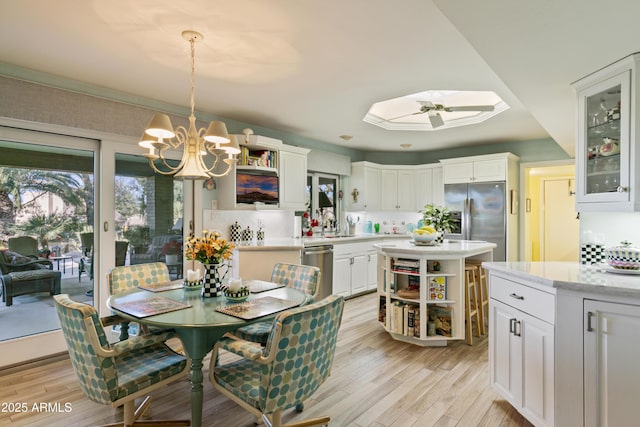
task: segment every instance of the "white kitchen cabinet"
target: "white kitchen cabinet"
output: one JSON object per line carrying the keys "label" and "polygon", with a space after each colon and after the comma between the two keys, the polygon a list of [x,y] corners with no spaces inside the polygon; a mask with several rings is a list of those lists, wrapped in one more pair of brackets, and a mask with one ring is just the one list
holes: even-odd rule
{"label": "white kitchen cabinet", "polygon": [[[333,294],[339,295],[347,297],[361,293],[371,289],[375,289],[375,285],[370,286],[369,281],[375,279],[369,279],[369,271],[373,268],[372,274],[376,277],[377,271],[375,265],[377,265],[377,258],[369,253],[373,251],[372,246],[374,242],[359,242],[357,243],[343,243],[334,245],[333,280]],[[376,264],[372,267],[372,263]]]}
{"label": "white kitchen cabinet", "polygon": [[[278,175],[279,201],[277,208],[291,210],[306,210],[306,202],[307,156],[310,150],[283,144],[281,141],[270,138],[251,135],[248,144],[241,144],[241,152],[238,163],[228,175],[217,179],[218,185],[218,208],[227,210],[238,209],[257,209],[259,205],[244,203],[237,203],[237,174],[241,171],[251,171],[257,174],[267,174],[271,176]],[[267,166],[254,164],[253,156],[261,152],[265,152],[268,159]],[[269,205],[271,209],[277,205]]]}
{"label": "white kitchen cabinet", "polygon": [[578,107],[576,158],[576,210],[581,211],[640,211],[640,190],[637,185],[640,162],[640,134],[636,129],[640,105],[640,97],[637,92],[639,53],[624,58],[574,83],[572,87],[576,90]]}
{"label": "white kitchen cabinet", "polygon": [[584,299],[584,332],[584,425],[609,427],[638,425],[637,405],[640,394],[640,369],[638,369],[638,361],[640,357],[640,341],[637,334],[640,329],[640,306]]}
{"label": "white kitchen cabinet", "polygon": [[421,165],[414,172],[414,210],[418,211],[425,208],[423,207],[428,204],[442,205],[444,202],[444,190],[442,176],[442,166],[438,165]]}
{"label": "white kitchen cabinet", "polygon": [[291,146],[284,145],[280,148],[279,155],[279,197],[280,195],[279,207],[283,209],[300,210],[306,210],[307,155],[310,150]]}
{"label": "white kitchen cabinet", "polygon": [[414,171],[410,169],[389,169],[383,168],[381,171],[381,210],[404,211],[413,210],[415,206],[414,197]]}
{"label": "white kitchen cabinet", "polygon": [[366,290],[375,290],[377,287],[377,252],[374,248],[366,252],[367,260],[367,271],[366,278],[367,276],[367,281]]}
{"label": "white kitchen cabinet", "polygon": [[348,210],[355,211],[374,211],[380,209],[380,194],[381,174],[379,165],[367,162],[356,162],[352,164],[352,173],[349,179]]}
{"label": "white kitchen cabinet", "polygon": [[448,159],[444,159],[440,161],[443,166],[443,184],[484,182],[501,181],[506,181],[507,179],[510,167],[517,166],[517,157],[510,153],[502,153],[497,154]]}
{"label": "white kitchen cabinet", "polygon": [[535,426],[554,426],[554,343],[555,295],[530,286],[526,281],[518,282],[490,274],[489,362],[490,368],[490,382],[494,388]]}

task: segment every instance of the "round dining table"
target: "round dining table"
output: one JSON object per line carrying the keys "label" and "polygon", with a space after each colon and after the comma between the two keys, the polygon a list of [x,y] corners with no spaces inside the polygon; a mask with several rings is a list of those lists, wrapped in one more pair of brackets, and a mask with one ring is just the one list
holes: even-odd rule
{"label": "round dining table", "polygon": [[[155,292],[139,289],[112,295],[107,302],[107,306],[115,313],[127,320],[151,326],[175,330],[182,342],[184,349],[191,360],[191,370],[190,374],[191,388],[191,422],[193,427],[200,427],[202,423],[203,395],[203,359],[221,337],[226,333],[237,329],[250,323],[275,317],[275,313],[270,315],[250,320],[246,320],[216,311],[216,308],[234,303],[223,296],[204,298],[200,295],[199,289],[194,290],[190,289],[180,288],[167,291]],[[190,305],[190,307],[155,315],[144,317],[137,317],[116,308],[131,302],[154,298],[159,296]],[[288,287],[281,288],[249,295],[248,301],[268,296],[293,301],[299,305],[305,302],[307,298],[305,293]]]}

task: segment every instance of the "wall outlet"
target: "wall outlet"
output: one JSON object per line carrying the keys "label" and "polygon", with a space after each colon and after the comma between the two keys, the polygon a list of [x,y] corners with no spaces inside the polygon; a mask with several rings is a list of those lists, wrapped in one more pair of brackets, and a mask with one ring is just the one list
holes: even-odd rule
{"label": "wall outlet", "polygon": [[212,200],[211,201],[211,208],[215,210],[219,209],[218,208],[218,200],[214,200],[216,199]]}

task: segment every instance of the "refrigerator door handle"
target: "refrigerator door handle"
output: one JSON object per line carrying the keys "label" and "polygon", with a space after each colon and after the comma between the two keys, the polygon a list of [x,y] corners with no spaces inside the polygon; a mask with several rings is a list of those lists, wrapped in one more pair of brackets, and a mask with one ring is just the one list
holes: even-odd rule
{"label": "refrigerator door handle", "polygon": [[462,220],[463,221],[462,226],[462,237],[465,241],[470,239],[470,228],[471,224],[470,207],[470,199],[465,197],[464,202]]}
{"label": "refrigerator door handle", "polygon": [[465,209],[467,212],[467,226],[465,239],[467,240],[471,240],[471,204],[473,203],[473,199],[468,198],[464,200],[466,204]]}

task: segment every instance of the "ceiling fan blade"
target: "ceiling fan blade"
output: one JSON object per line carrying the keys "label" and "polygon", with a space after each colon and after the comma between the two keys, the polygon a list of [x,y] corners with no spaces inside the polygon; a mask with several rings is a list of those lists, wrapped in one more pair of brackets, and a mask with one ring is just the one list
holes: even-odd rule
{"label": "ceiling fan blade", "polygon": [[444,110],[448,112],[467,111],[494,111],[495,107],[494,105],[478,105],[476,106],[457,106],[445,107]]}
{"label": "ceiling fan blade", "polygon": [[418,115],[423,114],[427,111],[419,111],[417,112],[411,113],[388,119],[384,120],[388,122],[389,122],[406,117],[414,115]]}
{"label": "ceiling fan blade", "polygon": [[430,112],[428,115],[432,128],[437,128],[444,125],[444,122],[440,114],[436,112]]}

